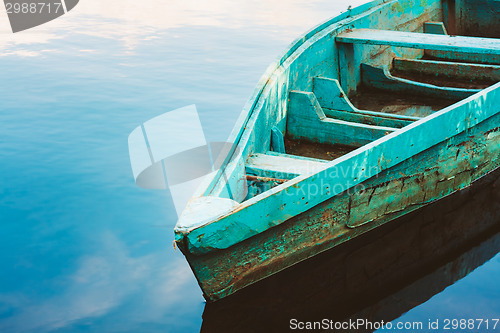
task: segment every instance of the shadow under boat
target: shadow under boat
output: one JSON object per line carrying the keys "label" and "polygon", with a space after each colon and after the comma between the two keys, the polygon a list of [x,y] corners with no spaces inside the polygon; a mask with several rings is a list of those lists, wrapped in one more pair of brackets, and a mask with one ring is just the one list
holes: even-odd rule
{"label": "shadow under boat", "polygon": [[327,318],[336,322],[360,318],[376,322],[394,320],[468,274],[500,252],[500,171],[498,169],[467,188],[325,252],[311,259],[304,261],[215,303],[207,303],[204,311],[201,332],[278,332],[290,330],[290,321],[293,317],[302,322],[317,321]]}

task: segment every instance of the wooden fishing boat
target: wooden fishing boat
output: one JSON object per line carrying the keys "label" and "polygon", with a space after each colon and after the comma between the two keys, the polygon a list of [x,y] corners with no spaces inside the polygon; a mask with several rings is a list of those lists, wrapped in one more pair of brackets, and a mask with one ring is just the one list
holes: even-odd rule
{"label": "wooden fishing boat", "polygon": [[213,301],[227,296],[249,285],[461,189],[498,168],[500,164],[500,49],[499,0],[377,0],[350,10],[310,31],[291,45],[282,57],[267,70],[244,109],[229,140],[229,150],[219,156],[219,170],[207,177],[182,214],[175,229],[176,244],[186,257],[207,300]]}

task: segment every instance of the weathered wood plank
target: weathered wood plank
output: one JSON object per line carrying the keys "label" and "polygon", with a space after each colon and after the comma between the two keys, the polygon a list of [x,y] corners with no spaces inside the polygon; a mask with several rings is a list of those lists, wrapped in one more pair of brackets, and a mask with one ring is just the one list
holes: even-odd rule
{"label": "weathered wood plank", "polygon": [[500,55],[500,39],[475,37],[453,36],[409,32],[369,29],[354,29],[348,30],[340,34],[336,37],[336,41],[342,43],[373,45],[386,45],[431,50],[462,52],[470,52],[482,54],[489,54]]}
{"label": "weathered wood plank", "polygon": [[394,128],[369,125],[329,118],[327,118],[317,100],[313,92],[305,92],[291,91],[289,95],[288,124],[287,122],[287,135],[294,139],[305,139],[314,142],[329,144],[340,144],[353,146],[355,147],[364,145],[394,131]]}
{"label": "weathered wood plank", "polygon": [[304,156],[295,155],[286,153],[280,153],[272,151],[268,151],[267,153],[266,151],[266,155],[277,156],[285,157],[289,158],[305,160],[309,161],[325,163],[330,162],[327,160],[322,160],[324,159],[310,157]]}
{"label": "weathered wood plank", "polygon": [[[415,117],[395,114],[357,109],[351,102],[342,89],[337,79],[326,78],[322,77],[315,77],[313,80],[313,92],[322,108],[342,111],[346,111],[352,113],[356,113],[364,115],[384,117],[384,118],[407,121],[415,121],[420,119],[419,117]],[[328,115],[325,110],[325,114]]]}
{"label": "weathered wood plank", "polygon": [[410,124],[415,120],[404,120],[389,118],[383,116],[366,114],[358,112],[351,112],[341,111],[323,108],[324,114],[330,118],[341,120],[348,122],[358,123],[375,126],[382,127],[397,128],[401,128]]}
{"label": "weathered wood plank", "polygon": [[449,78],[453,78],[475,80],[500,81],[500,65],[495,65],[477,64],[469,63],[451,62],[443,61],[408,59],[395,58],[393,61],[393,68],[397,70],[414,73],[427,74],[431,74],[437,76],[444,76]]}
{"label": "weathered wood plank", "polygon": [[455,61],[472,63],[489,64],[500,65],[500,55],[494,54],[485,54],[461,52],[451,51],[446,51],[424,50],[425,55],[434,59],[446,61]]}
{"label": "weathered wood plank", "polygon": [[344,92],[338,80],[329,78],[319,77],[315,77],[313,80],[313,86],[312,90],[316,97],[321,107],[331,109],[343,111],[353,112],[358,110],[350,101]]}
{"label": "weathered wood plank", "polygon": [[339,72],[339,76],[342,89],[349,96],[355,92],[359,82],[361,81],[361,72],[357,62],[353,61],[359,57],[358,53],[356,49],[356,45],[349,43],[340,43],[336,45],[338,49]]}
{"label": "weathered wood plank", "polygon": [[313,78],[313,92],[327,117],[333,118],[350,122],[354,122],[377,126],[396,128],[401,128],[421,118],[406,116],[381,112],[362,110],[357,109],[350,101],[343,91],[338,81],[339,80],[320,77]]}
{"label": "weathered wood plank", "polygon": [[255,154],[249,157],[246,164],[246,173],[249,174],[263,177],[267,177],[281,179],[291,179],[302,174],[308,174],[312,173],[324,164],[326,161],[298,158],[294,158],[293,155],[287,155],[281,154],[277,155]]}
{"label": "weathered wood plank", "polygon": [[425,83],[418,82],[392,76],[387,66],[380,68],[366,64],[362,64],[362,73],[363,83],[368,86],[382,90],[415,94],[439,98],[445,98],[453,100],[457,100],[466,98],[480,91],[480,89],[469,89],[449,87],[443,87]]}

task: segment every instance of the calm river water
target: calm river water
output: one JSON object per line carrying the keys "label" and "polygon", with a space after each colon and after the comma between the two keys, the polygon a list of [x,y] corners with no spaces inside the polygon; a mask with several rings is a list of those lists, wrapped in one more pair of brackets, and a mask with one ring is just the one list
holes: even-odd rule
{"label": "calm river water", "polygon": [[[127,136],[136,126],[162,113],[190,104],[196,104],[209,141],[225,141],[240,111],[266,67],[299,35],[323,21],[365,1],[281,0],[226,1],[171,0],[146,2],[127,0],[83,0],[70,12],[48,24],[12,35],[5,13],[0,13],[0,95],[0,332],[199,332],[205,304],[198,286],[182,254],[172,247],[175,210],[167,191],[142,190],[135,186],[129,162]],[[500,256],[495,256],[466,277],[409,311],[397,320],[422,321],[438,318],[500,318]]]}

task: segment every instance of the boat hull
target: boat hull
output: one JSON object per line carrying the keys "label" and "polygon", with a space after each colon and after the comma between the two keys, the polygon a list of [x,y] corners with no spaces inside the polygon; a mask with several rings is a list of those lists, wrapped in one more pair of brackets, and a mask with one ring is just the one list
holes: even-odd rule
{"label": "boat hull", "polygon": [[[176,228],[176,243],[186,257],[207,300],[215,301],[300,262],[469,186],[500,166],[500,83],[475,93],[467,89],[465,99],[423,118],[411,117],[399,118],[378,113],[377,121],[400,125],[391,127],[362,124],[336,119],[337,115],[366,116],[372,111],[354,110],[348,99],[366,79],[366,63],[378,67],[389,64],[397,53],[409,59],[419,59],[426,54],[422,49],[393,47],[385,45],[351,45],[353,29],[379,29],[414,32],[421,38],[422,24],[432,21],[443,20],[441,2],[437,0],[374,1],[355,9],[314,29],[293,45],[278,62],[270,67],[245,108],[230,139],[238,149],[229,157],[233,160],[219,171],[192,201]],[[271,132],[311,139],[316,143],[348,144],[358,148],[313,170],[290,177],[274,177],[267,175],[250,175],[259,181],[280,180],[279,184],[249,198],[242,183],[247,184],[246,165],[254,154],[266,154],[275,145]],[[466,60],[471,53],[448,54],[433,44],[433,54],[451,60]],[[439,89],[432,85],[412,84],[412,89],[424,90],[436,97],[449,88]],[[497,62],[486,52],[472,57],[478,62]],[[342,33],[351,39],[343,44],[335,39]],[[395,88],[408,87],[408,80],[399,80]],[[332,95],[345,99],[342,105],[332,102]]]}
{"label": "boat hull", "polygon": [[462,191],[416,211],[343,244],[259,282],[225,299],[206,305],[203,315],[202,332],[237,332],[243,330],[255,332],[268,331],[282,331],[291,318],[299,318],[303,321],[321,321],[324,317],[337,322],[360,318],[371,321],[392,321],[462,278],[495,256],[500,250],[500,195],[498,191],[500,172],[496,171]]}
{"label": "boat hull", "polygon": [[466,187],[496,169],[500,166],[500,115],[496,114],[473,127],[434,146],[395,166],[375,175],[352,189],[347,190],[338,195],[279,225],[223,250],[218,250],[202,255],[185,254],[200,284],[206,299],[215,301],[282,270],[296,263],[311,257],[388,222]]}

